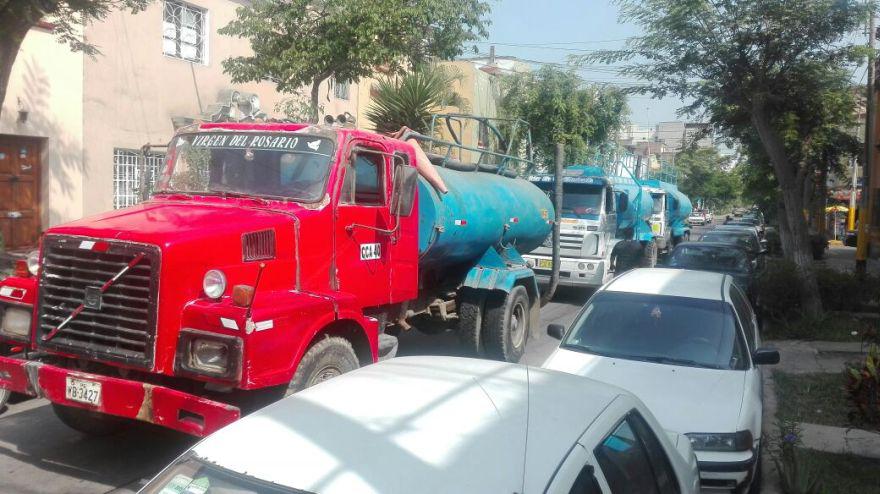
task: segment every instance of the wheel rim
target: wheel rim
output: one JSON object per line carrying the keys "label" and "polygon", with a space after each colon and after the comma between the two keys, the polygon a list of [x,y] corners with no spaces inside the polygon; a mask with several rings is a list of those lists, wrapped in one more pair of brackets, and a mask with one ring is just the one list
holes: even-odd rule
{"label": "wheel rim", "polygon": [[511,343],[514,348],[519,348],[522,344],[524,340],[526,323],[525,314],[525,308],[521,303],[517,303],[512,309],[510,321],[510,335]]}
{"label": "wheel rim", "polygon": [[312,386],[321,383],[330,379],[341,375],[342,371],[338,368],[334,366],[325,366],[315,373],[311,380],[309,382],[308,386]]}

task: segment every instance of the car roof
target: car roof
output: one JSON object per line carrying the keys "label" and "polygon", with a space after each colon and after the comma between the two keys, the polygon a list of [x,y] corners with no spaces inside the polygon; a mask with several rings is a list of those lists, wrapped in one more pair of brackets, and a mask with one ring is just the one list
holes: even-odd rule
{"label": "car roof", "polygon": [[560,372],[489,360],[426,356],[395,358],[365,367],[304,390],[248,416],[211,435],[193,448],[194,455],[227,469],[292,488],[321,493],[465,492],[542,492],[563,459],[597,416],[619,395],[629,393],[611,385]]}
{"label": "car roof", "polygon": [[723,292],[731,277],[722,273],[684,269],[656,268],[638,268],[626,272],[604,286],[603,291],[620,292],[653,295],[661,295],[694,298],[708,300],[724,300]]}

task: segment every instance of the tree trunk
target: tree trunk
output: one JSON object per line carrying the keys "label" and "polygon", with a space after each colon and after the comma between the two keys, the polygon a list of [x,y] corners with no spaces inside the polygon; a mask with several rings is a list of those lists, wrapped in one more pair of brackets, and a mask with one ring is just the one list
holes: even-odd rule
{"label": "tree trunk", "polygon": [[779,233],[783,256],[786,260],[793,261],[793,253],[795,249],[792,243],[793,241],[793,237],[791,233],[785,211],[785,205],[784,200],[780,197],[777,203],[777,217],[779,221]]}
{"label": "tree trunk", "polygon": [[803,189],[806,172],[795,167],[788,158],[782,137],[773,126],[759,95],[753,103],[751,119],[763,146],[773,166],[775,175],[780,187],[785,205],[783,213],[784,218],[780,218],[780,222],[786,221],[791,236],[785,256],[796,264],[802,279],[802,312],[806,315],[815,317],[822,313],[822,304],[813,265],[812,252],[807,224],[804,217]]}
{"label": "tree trunk", "polygon": [[319,123],[319,94],[320,84],[323,82],[324,78],[314,78],[311,88],[310,99],[311,108],[310,109],[310,119],[311,123]]}
{"label": "tree trunk", "polygon": [[0,39],[0,114],[2,114],[2,106],[5,100],[7,90],[13,66],[18,53],[25,36],[30,29],[29,25],[22,25],[17,21],[13,26],[0,24],[0,32],[5,33]]}

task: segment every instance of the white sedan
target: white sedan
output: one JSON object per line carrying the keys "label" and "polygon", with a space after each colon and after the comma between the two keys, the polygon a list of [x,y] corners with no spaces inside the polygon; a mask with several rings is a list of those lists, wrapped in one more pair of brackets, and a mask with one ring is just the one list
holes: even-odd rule
{"label": "white sedan", "polygon": [[633,395],[617,387],[568,374],[509,363],[446,357],[393,358],[340,376],[297,393],[229,425],[198,443],[145,486],[141,493],[255,494],[260,493],[415,493],[573,493],[584,494],[697,493],[700,476],[688,438],[664,432],[646,407]]}
{"label": "white sedan", "polygon": [[762,348],[755,315],[746,297],[727,275],[713,272],[667,269],[638,269],[626,273],[603,286],[591,298],[566,334],[561,326],[551,325],[547,332],[563,341],[543,367],[581,375],[620,386],[632,392],[648,405],[663,427],[689,436],[698,460],[703,488],[744,491],[754,484],[759,471],[762,422],[762,383],[759,365],[778,363],[779,355],[777,350]]}

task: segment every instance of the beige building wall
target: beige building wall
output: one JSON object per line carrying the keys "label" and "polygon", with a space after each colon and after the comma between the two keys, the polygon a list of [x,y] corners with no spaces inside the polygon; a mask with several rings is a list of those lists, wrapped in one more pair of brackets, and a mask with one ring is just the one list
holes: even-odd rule
{"label": "beige building wall", "polygon": [[[41,179],[41,224],[44,228],[82,216],[83,172],[82,124],[83,120],[82,91],[83,54],[70,52],[68,46],[59,44],[51,32],[42,28],[34,28],[27,34],[15,62],[0,117],[0,134],[35,137],[42,138]],[[26,122],[19,121],[19,110],[28,112]]]}

